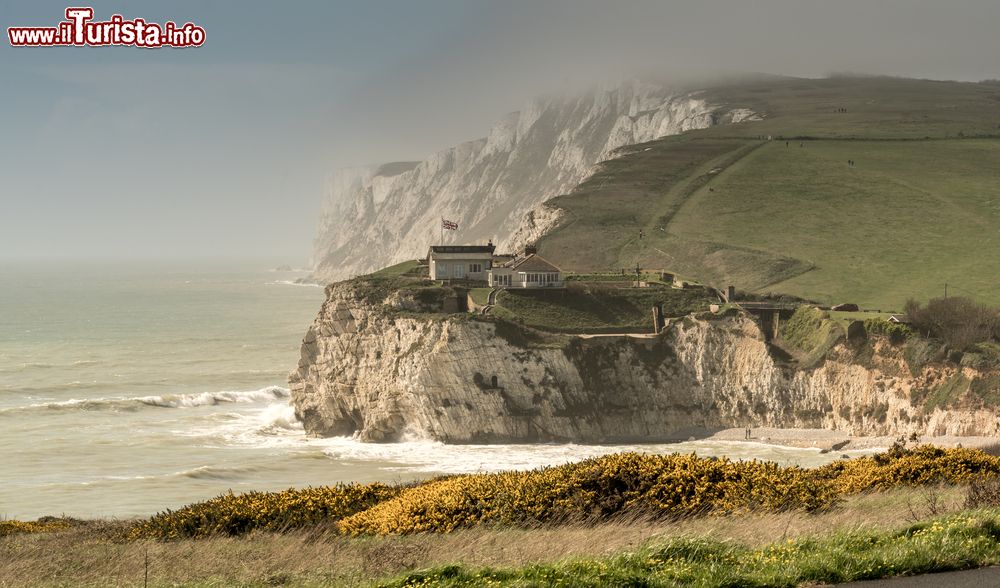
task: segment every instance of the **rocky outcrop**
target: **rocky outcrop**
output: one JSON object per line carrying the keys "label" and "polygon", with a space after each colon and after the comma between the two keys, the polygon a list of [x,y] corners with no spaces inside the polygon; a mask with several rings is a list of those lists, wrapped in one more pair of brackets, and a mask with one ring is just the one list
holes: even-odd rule
{"label": "rocky outcrop", "polygon": [[448,242],[476,243],[492,239],[504,250],[514,250],[513,233],[521,227],[527,214],[547,199],[570,190],[591,174],[595,164],[612,157],[617,148],[716,124],[760,118],[747,108],[721,112],[694,93],[682,92],[661,85],[633,82],[571,98],[537,99],[498,122],[486,137],[439,152],[422,162],[407,162],[340,170],[329,181],[314,252],[314,277],[327,281],[346,278],[426,254],[427,247],[440,239],[440,217],[459,222],[460,230],[446,234]]}
{"label": "rocky outcrop", "polygon": [[[992,435],[1000,433],[996,411],[975,399],[975,385],[987,391],[1000,380],[997,375],[957,366],[931,366],[913,376],[899,350],[884,342],[866,343],[867,355],[846,343],[839,344],[818,367],[807,370],[793,368],[774,358],[756,323],[746,315],[676,320],[656,339],[563,337],[542,342],[532,340],[518,327],[509,323],[482,321],[464,314],[430,315],[404,310],[416,308],[409,296],[395,292],[385,298],[395,309],[350,283],[328,286],[328,299],[303,341],[301,360],[289,378],[295,410],[309,434],[324,436],[353,435],[364,441],[392,441],[411,436],[453,442],[517,442],[550,441],[611,442],[683,439],[713,429],[745,426],[830,428],[857,435]],[[945,407],[931,397],[956,386],[958,405]]]}

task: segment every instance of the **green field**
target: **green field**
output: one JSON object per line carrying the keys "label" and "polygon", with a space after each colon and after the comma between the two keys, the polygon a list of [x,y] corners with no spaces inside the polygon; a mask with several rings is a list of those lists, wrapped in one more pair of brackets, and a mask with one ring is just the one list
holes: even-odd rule
{"label": "green field", "polygon": [[1000,105],[1000,86],[881,78],[839,78],[827,80],[776,80],[712,89],[705,94],[715,103],[750,107],[764,114],[766,120],[714,127],[629,148],[569,194],[549,201],[567,213],[562,225],[539,242],[543,256],[571,271],[613,271],[623,268],[665,269],[720,288],[732,284],[745,291],[786,293],[826,303],[854,302],[871,309],[896,310],[909,298],[926,299],[949,292],[991,303],[1000,303],[1000,293],[992,288],[1000,274]]}
{"label": "green field", "polygon": [[652,332],[652,306],[660,304],[666,317],[679,316],[708,309],[709,304],[718,301],[701,288],[680,290],[662,286],[643,288],[619,288],[592,284],[575,284],[565,289],[551,290],[505,290],[499,293],[496,306],[491,311],[495,316],[545,330],[560,332]]}

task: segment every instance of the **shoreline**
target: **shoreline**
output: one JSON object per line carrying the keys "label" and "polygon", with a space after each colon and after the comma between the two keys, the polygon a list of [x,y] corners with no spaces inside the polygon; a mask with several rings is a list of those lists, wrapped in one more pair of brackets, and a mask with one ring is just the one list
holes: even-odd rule
{"label": "shoreline", "polygon": [[[807,449],[812,448],[829,451],[889,449],[900,436],[854,436],[847,432],[826,429],[780,428],[751,428],[751,437],[746,439],[746,428],[733,428],[720,430],[703,437],[698,440],[756,443],[778,446]],[[928,444],[946,448],[961,447],[981,449],[1000,444],[1000,437],[943,435],[928,437],[918,437],[913,442],[906,437],[907,445]]]}

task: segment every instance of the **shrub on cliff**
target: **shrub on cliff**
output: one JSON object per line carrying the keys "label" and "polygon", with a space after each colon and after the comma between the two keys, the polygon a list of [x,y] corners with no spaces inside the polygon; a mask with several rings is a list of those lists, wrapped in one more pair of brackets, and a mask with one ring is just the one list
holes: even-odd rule
{"label": "shrub on cliff", "polygon": [[914,330],[925,337],[932,337],[943,340],[950,348],[960,351],[968,351],[978,344],[994,341],[1000,341],[1000,309],[992,308],[963,297],[931,299],[925,307],[915,300],[909,300],[904,308]]}
{"label": "shrub on cliff", "polygon": [[890,322],[881,318],[867,318],[863,323],[866,332],[872,335],[880,335],[886,337],[892,344],[897,345],[904,342],[913,335],[913,331],[907,326],[902,324]]}

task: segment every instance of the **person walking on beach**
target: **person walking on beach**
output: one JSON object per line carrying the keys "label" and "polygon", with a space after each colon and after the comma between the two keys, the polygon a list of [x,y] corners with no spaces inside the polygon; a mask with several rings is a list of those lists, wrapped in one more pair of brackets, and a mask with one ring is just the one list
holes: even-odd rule
{"label": "person walking on beach", "polygon": [[750,440],[751,438],[751,427],[748,425],[745,430],[745,440]]}

